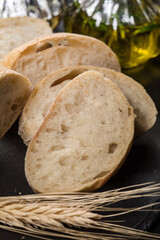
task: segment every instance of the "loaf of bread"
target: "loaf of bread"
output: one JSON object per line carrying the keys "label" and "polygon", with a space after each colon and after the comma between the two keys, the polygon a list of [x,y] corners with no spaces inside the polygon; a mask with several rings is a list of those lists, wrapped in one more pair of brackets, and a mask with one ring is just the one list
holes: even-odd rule
{"label": "loaf of bread", "polygon": [[36,18],[36,19],[27,16],[25,17],[17,17],[0,19],[0,60],[11,51],[21,45],[27,42],[39,37],[43,35],[47,35],[52,33],[52,30],[48,23],[45,20]]}
{"label": "loaf of bread", "polygon": [[93,65],[97,66],[110,68],[120,72],[120,66],[118,60],[116,56],[110,48],[104,43],[94,38],[82,35],[67,33],[54,33],[54,34],[37,39],[26,44],[14,50],[7,55],[2,61],[2,65],[6,67],[14,70],[28,77],[34,86],[41,80],[46,76],[56,70],[64,67],[80,65]]}
{"label": "loaf of bread", "polygon": [[26,102],[30,92],[31,85],[29,80],[25,77],[20,74],[13,71],[0,66],[0,137],[1,139],[4,135],[9,129],[13,124],[20,114],[24,105]]}
{"label": "loaf of bread", "polygon": [[95,71],[89,71],[81,74],[66,85],[59,93],[54,104],[47,115],[43,123],[30,143],[26,154],[25,163],[25,173],[30,186],[37,192],[46,193],[51,192],[92,191],[100,187],[120,168],[126,157],[131,145],[134,133],[134,114],[133,109],[117,86],[111,81],[103,77],[103,75]]}
{"label": "loaf of bread", "polygon": [[117,85],[126,97],[133,108],[136,115],[137,116],[135,121],[136,131],[136,135],[140,134],[152,127],[156,120],[157,111],[154,103],[145,90],[142,86],[131,78],[123,74],[110,69],[97,67],[93,66],[78,66],[74,67],[70,67],[55,71],[53,74],[51,74],[38,83],[32,92],[23,110],[19,123],[19,133],[27,146],[42,123],[46,115],[53,103],[57,96],[59,91],[70,81],[77,76],[82,73],[89,70],[94,70],[103,74],[104,77],[108,78],[117,84]]}

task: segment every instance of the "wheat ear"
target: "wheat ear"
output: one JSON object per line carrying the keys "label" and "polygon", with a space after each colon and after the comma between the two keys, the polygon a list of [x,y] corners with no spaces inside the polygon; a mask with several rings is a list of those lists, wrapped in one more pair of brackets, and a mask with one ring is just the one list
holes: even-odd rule
{"label": "wheat ear", "polygon": [[[116,202],[123,201],[134,198],[147,197],[153,196],[158,197],[160,196],[160,184],[147,183],[147,184],[135,185],[131,187],[127,187],[104,192],[87,194],[81,193],[45,194],[36,194],[23,196],[9,197],[0,197],[0,228],[21,233],[22,234],[30,235],[44,239],[49,239],[56,236],[71,239],[81,239],[85,240],[104,239],[108,240],[135,239],[144,239],[149,240],[160,239],[160,235],[141,231],[136,229],[132,229],[118,224],[111,221],[113,216],[118,215],[125,214],[129,212],[141,210],[150,206],[156,205],[158,203],[153,203],[147,206],[143,206],[132,209],[112,208],[111,205]],[[116,214],[110,214],[111,211],[116,211]]]}

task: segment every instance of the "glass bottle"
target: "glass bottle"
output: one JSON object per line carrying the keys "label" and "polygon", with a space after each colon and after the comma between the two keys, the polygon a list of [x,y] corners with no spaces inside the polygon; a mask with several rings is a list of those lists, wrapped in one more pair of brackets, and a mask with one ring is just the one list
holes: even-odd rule
{"label": "glass bottle", "polygon": [[29,16],[35,18],[43,18],[50,22],[50,24],[53,30],[56,26],[57,26],[60,20],[62,14],[61,9],[62,2],[59,0],[0,0],[0,18],[15,17]]}
{"label": "glass bottle", "polygon": [[97,38],[103,41],[109,45],[117,55],[120,61],[122,68],[129,68],[137,66],[145,62],[149,59],[155,57],[160,54],[160,8],[158,4],[160,1],[156,0],[156,2],[148,0],[77,0],[73,0],[68,6],[65,16],[64,23],[65,29],[67,32],[71,32],[83,34],[92,36]]}

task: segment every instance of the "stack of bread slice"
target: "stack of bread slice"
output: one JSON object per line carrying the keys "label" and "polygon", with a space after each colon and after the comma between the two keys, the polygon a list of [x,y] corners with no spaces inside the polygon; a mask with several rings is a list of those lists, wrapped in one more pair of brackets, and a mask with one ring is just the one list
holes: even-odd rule
{"label": "stack of bread slice", "polygon": [[61,33],[57,33],[48,36],[42,37],[26,44],[12,51],[2,60],[2,65],[20,73],[29,78],[33,86],[33,90],[22,112],[19,124],[19,133],[27,145],[29,144],[25,160],[25,171],[27,179],[31,187],[37,192],[62,192],[85,191],[93,191],[100,187],[120,168],[127,156],[131,147],[134,135],[140,134],[151,128],[155,124],[157,111],[154,103],[142,86],[129,77],[120,72],[120,66],[116,56],[108,46],[96,39],[89,37],[75,34]]}
{"label": "stack of bread slice", "polygon": [[[8,131],[20,114],[22,110],[23,106],[24,106],[31,91],[32,85],[27,77],[21,74],[16,71],[16,72],[4,67],[0,66],[0,126],[0,138],[2,138],[7,131]],[[45,35],[51,34],[52,30],[47,21],[37,18],[36,19],[26,16],[24,17],[15,17],[0,19],[0,60],[2,60],[10,51],[35,38]]]}
{"label": "stack of bread slice", "polygon": [[135,131],[136,137],[152,127],[156,120],[157,111],[154,103],[150,97],[146,92],[142,85],[141,85],[131,78],[123,74],[124,73],[117,72],[111,69],[98,67],[94,66],[73,66],[71,67],[63,68],[54,72],[46,77],[36,85],[31,94],[24,108],[20,119],[19,126],[19,133],[27,146],[31,140],[44,120],[49,110],[56,98],[60,90],[77,76],[84,72],[92,70],[96,71],[102,74],[104,78],[108,78],[109,79],[116,84],[123,93],[132,107],[134,108],[134,112],[136,116],[135,123]]}

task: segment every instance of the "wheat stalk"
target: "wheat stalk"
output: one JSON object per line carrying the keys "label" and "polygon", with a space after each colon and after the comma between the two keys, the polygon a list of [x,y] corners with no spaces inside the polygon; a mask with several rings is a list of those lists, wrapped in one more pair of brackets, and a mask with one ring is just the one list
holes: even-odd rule
{"label": "wheat stalk", "polygon": [[[115,216],[125,214],[134,211],[138,211],[148,207],[156,205],[158,203],[153,203],[149,205],[130,209],[116,208],[112,208],[111,205],[116,202],[123,201],[134,198],[160,196],[160,184],[146,183],[148,184],[141,184],[109,191],[98,193],[85,194],[83,193],[43,194],[36,194],[23,196],[9,197],[0,197],[0,228],[45,239],[50,239],[50,237],[60,237],[72,239],[84,239],[88,240],[101,239],[111,240],[132,239],[160,239],[160,235],[158,235],[122,226],[117,223],[112,222],[112,217]],[[107,213],[115,211],[117,213]]]}

